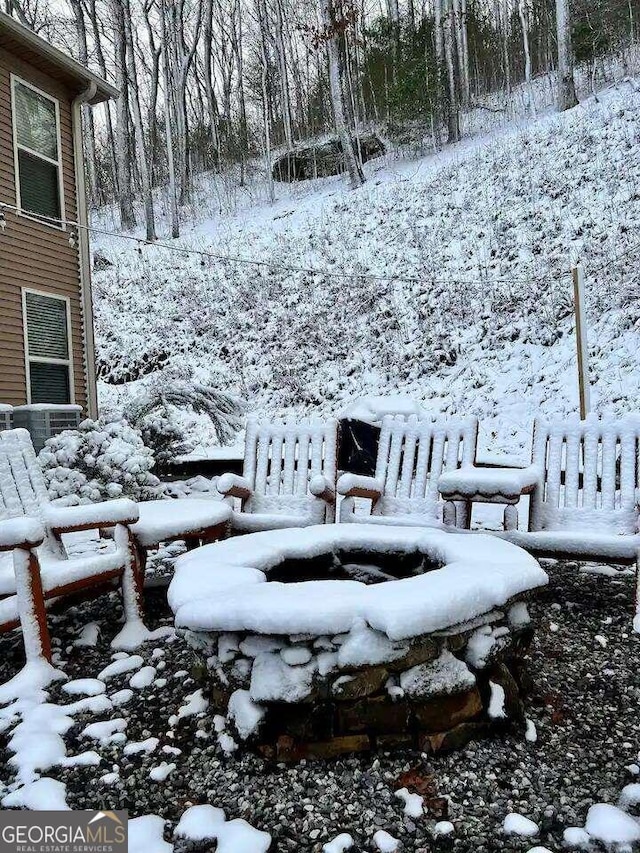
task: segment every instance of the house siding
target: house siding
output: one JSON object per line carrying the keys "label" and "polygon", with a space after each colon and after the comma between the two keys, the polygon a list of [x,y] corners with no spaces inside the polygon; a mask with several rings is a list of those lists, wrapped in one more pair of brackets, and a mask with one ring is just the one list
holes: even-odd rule
{"label": "house siding", "polygon": [[[0,231],[0,402],[18,405],[27,403],[25,355],[22,308],[22,289],[27,288],[69,298],[70,304],[75,402],[86,409],[87,401],[83,339],[83,321],[78,248],[69,246],[69,233],[16,215],[8,210],[5,232]],[[11,74],[18,76],[58,100],[59,105],[65,217],[70,220],[77,219],[75,170],[72,129],[72,100],[76,94],[0,47],[0,202],[17,205],[11,107]]]}

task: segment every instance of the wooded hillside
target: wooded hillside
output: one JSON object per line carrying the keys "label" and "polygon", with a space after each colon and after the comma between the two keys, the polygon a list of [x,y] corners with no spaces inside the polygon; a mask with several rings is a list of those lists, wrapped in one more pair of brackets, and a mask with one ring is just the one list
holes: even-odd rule
{"label": "wooded hillside", "polygon": [[609,62],[625,63],[638,35],[639,0],[523,0],[386,0],[386,5],[360,0],[59,0],[53,4],[35,0],[4,0],[6,9],[54,43],[64,47],[121,88],[121,99],[86,117],[86,145],[91,201],[94,208],[117,201],[123,230],[136,225],[135,197],[143,199],[147,239],[156,237],[154,189],[168,187],[161,200],[170,217],[173,236],[179,235],[181,206],[191,201],[195,175],[208,170],[228,170],[241,187],[249,180],[259,157],[269,177],[273,150],[293,150],[298,142],[330,132],[338,136],[353,187],[364,181],[359,146],[348,143],[364,129],[375,127],[391,144],[422,152],[460,138],[460,111],[479,105],[486,109],[505,109],[483,100],[488,93],[509,93],[521,83],[530,88],[536,77],[558,70],[558,105],[562,110],[575,104],[572,63],[582,62],[595,87],[609,76]]}

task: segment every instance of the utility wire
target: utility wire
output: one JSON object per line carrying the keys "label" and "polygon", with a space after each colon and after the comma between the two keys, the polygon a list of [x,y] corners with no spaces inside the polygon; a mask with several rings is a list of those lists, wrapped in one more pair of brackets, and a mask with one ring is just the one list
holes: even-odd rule
{"label": "utility wire", "polygon": [[[221,261],[265,268],[273,270],[342,279],[349,278],[364,280],[395,282],[393,281],[415,284],[447,284],[456,283],[474,285],[501,284],[525,284],[560,281],[571,277],[570,272],[547,276],[532,276],[528,278],[481,278],[467,279],[453,275],[445,279],[439,279],[426,274],[421,277],[412,277],[353,272],[336,272],[324,269],[280,264],[269,261],[223,255],[207,250],[177,246],[157,241],[149,241],[145,239],[100,228],[96,226],[83,224],[76,221],[47,216],[36,216],[23,212],[16,206],[0,202],[0,222],[2,221],[3,211],[8,210],[29,220],[40,224],[44,222],[57,226],[81,229],[94,234],[135,242],[140,250],[143,245],[175,252],[185,255],[193,255],[202,259],[206,257]],[[73,241],[72,234],[69,242]]]}

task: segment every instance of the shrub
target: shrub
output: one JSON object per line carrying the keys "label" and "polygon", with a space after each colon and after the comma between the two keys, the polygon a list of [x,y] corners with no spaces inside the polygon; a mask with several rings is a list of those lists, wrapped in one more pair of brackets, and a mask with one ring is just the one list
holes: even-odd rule
{"label": "shrub", "polygon": [[135,399],[126,406],[124,414],[127,420],[139,430],[146,446],[152,449],[159,466],[188,451],[181,426],[176,417],[176,411],[187,410],[206,415],[211,422],[218,441],[221,445],[229,444],[243,425],[244,406],[241,400],[230,394],[202,384],[190,379],[164,377],[148,385],[144,390],[138,389]]}
{"label": "shrub", "polygon": [[52,499],[78,496],[83,504],[121,497],[129,497],[138,501],[150,500],[158,497],[161,491],[160,480],[150,472],[155,462],[153,452],[144,445],[141,435],[124,420],[87,419],[80,424],[77,430],[67,430],[48,440],[39,457]]}

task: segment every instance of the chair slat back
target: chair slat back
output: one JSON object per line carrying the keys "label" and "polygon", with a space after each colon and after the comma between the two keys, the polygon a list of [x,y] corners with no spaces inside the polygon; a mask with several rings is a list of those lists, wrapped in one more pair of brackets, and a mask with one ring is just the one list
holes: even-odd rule
{"label": "chair slat back", "polygon": [[614,420],[601,419],[591,415],[584,421],[574,418],[549,422],[541,419],[535,421],[532,461],[543,473],[543,486],[532,495],[530,511],[530,531],[559,530],[629,534],[636,532],[638,519],[636,502],[640,480],[640,416],[633,415]]}
{"label": "chair slat back", "polygon": [[31,438],[27,430],[15,429],[0,432],[0,476],[2,483],[3,502],[10,507],[14,517],[18,515],[41,516],[43,507],[49,500],[47,488],[42,471],[34,450]]}
{"label": "chair slat back", "polygon": [[13,473],[7,456],[0,445],[0,520],[5,520],[11,518],[15,518],[24,516],[25,512],[13,477]]}
{"label": "chair slat back", "polygon": [[381,515],[419,514],[437,520],[441,503],[438,490],[438,478],[445,471],[453,470],[474,463],[477,443],[478,422],[476,417],[441,419],[422,419],[417,417],[387,416],[383,420],[378,451],[375,476],[383,485],[383,497],[374,505],[373,514]]}
{"label": "chair slat back", "polygon": [[334,419],[323,423],[294,423],[284,422],[262,423],[252,419],[247,422],[243,474],[252,486],[253,494],[245,506],[247,512],[266,512],[303,511],[319,501],[309,493],[309,483],[314,476],[323,475],[334,489],[337,475],[337,423]]}

